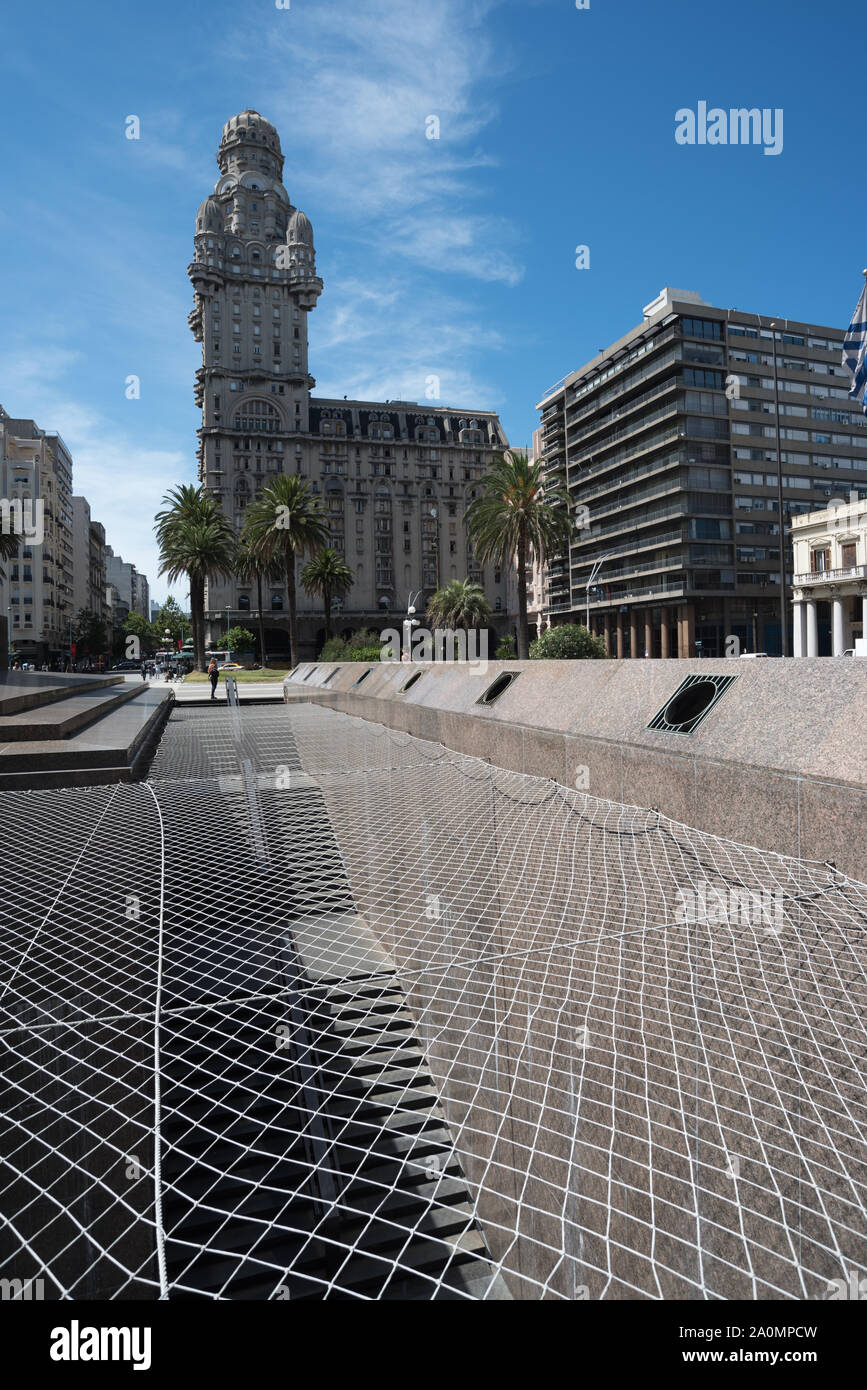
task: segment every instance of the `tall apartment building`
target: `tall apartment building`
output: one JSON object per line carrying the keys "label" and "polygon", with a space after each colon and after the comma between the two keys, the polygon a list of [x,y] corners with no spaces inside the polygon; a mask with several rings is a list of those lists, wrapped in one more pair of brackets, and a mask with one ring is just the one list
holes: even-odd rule
{"label": "tall apartment building", "polygon": [[[790,518],[826,505],[829,498],[867,495],[867,419],[848,395],[849,379],[841,364],[843,330],[711,306],[693,293],[666,288],[646,309],[640,324],[547,392],[539,404],[546,469],[567,485],[577,520],[569,552],[547,566],[545,608],[550,619],[584,621],[589,580],[598,564],[589,604],[591,627],[604,636],[613,655],[726,655],[726,638],[738,637],[741,650],[781,653],[780,593],[785,583],[788,654],[792,654],[792,551]],[[820,614],[818,642],[830,643],[829,623]]]}
{"label": "tall apartment building", "polygon": [[147,577],[139,572],[134,564],[124,562],[121,557],[116,555],[110,545],[104,545],[106,580],[107,584],[115,588],[118,595],[118,602],[114,605],[115,609],[125,608],[127,614],[135,612],[149,620],[150,614],[149,586]]}
{"label": "tall apartment building", "polygon": [[[198,453],[200,479],[239,531],[247,506],[278,473],[293,473],[305,478],[322,501],[330,526],[332,547],[343,555],[356,580],[337,614],[336,632],[393,625],[412,591],[422,590],[422,602],[444,581],[468,576],[483,584],[494,611],[505,619],[505,575],[493,566],[483,568],[474,557],[461,520],[475,482],[506,441],[495,413],[404,401],[371,402],[313,397],[308,362],[308,318],[324,286],[316,271],[313,231],[307,217],[293,206],[281,181],[284,161],[276,128],[254,111],[245,111],[225,124],[218,153],[220,180],[197,212],[194,259],[188,269],[196,297],[189,324],[202,347],[202,367],[197,373],[196,401],[203,408]],[[211,636],[254,615],[258,599],[256,586],[233,581],[208,584],[205,607]],[[285,652],[289,642],[286,585],[277,581],[263,593],[268,651]],[[298,589],[300,655],[313,657],[324,633],[321,604]]]}
{"label": "tall apartment building", "polygon": [[22,516],[33,524],[22,535],[18,555],[4,565],[6,575],[0,600],[9,620],[9,640],[19,655],[38,664],[67,653],[73,609],[73,553],[72,458],[60,435],[40,429],[32,419],[12,418],[0,405],[0,498],[10,507],[20,506]]}
{"label": "tall apartment building", "polygon": [[99,620],[104,620],[106,615],[106,547],[104,527],[92,518],[89,501],[83,496],[72,496],[73,527],[73,607],[76,614],[82,610],[90,610]]}

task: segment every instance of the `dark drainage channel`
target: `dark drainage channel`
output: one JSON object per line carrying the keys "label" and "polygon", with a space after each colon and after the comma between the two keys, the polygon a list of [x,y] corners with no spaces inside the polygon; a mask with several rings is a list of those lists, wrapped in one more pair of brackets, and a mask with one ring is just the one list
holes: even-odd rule
{"label": "dark drainage channel", "polygon": [[[260,872],[287,906],[269,948],[270,976],[256,991],[244,986],[245,959],[262,958],[262,934],[245,953],[243,929],[232,941],[222,975],[230,991],[217,1006],[167,1011],[161,1033],[161,1160],[166,1267],[170,1298],[283,1299],[363,1298],[408,1300],[506,1298],[510,1296],[490,1257],[402,990],[389,963],[351,975],[309,967],[317,920],[342,923],[337,960],[353,936],[352,898],[323,798],[311,782],[294,793],[256,790],[269,865]],[[177,962],[182,996],[214,995],[219,970],[202,929],[188,927]],[[201,945],[204,990],[190,977],[189,961]],[[216,839],[213,864],[198,865],[204,876],[219,863]],[[174,903],[180,921],[190,923],[182,902]],[[311,876],[308,849],[315,843],[315,875]]]}

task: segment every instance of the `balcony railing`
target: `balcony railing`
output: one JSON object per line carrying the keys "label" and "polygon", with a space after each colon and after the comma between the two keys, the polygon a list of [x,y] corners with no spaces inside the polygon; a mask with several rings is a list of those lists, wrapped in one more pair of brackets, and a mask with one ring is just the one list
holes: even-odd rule
{"label": "balcony railing", "polygon": [[799,586],[804,586],[813,584],[863,580],[867,579],[867,565],[862,565],[843,568],[811,572],[794,576],[794,583]]}

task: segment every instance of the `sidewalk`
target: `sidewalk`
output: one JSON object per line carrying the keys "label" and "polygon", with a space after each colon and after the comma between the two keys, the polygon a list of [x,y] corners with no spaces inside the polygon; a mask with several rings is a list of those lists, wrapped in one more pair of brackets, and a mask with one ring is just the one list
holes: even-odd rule
{"label": "sidewalk", "polygon": [[[271,680],[262,682],[250,682],[238,683],[236,687],[240,704],[255,702],[283,702],[283,682]],[[155,681],[150,683],[157,686],[166,685],[173,690],[177,703],[211,704],[209,683],[188,683],[184,681],[168,682]],[[218,683],[215,703],[226,705],[227,701],[225,678],[221,677]]]}

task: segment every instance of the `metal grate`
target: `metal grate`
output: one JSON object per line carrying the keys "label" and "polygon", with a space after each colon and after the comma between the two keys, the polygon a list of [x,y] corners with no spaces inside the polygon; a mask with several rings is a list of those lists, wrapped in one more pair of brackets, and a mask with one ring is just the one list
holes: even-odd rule
{"label": "metal grate", "polygon": [[507,672],[500,674],[475,702],[484,705],[490,705],[497,701],[522,673],[518,672]]}
{"label": "metal grate", "polygon": [[686,678],[647,726],[648,729],[684,735],[691,734],[707,716],[738,677],[734,675],[694,674]]}

